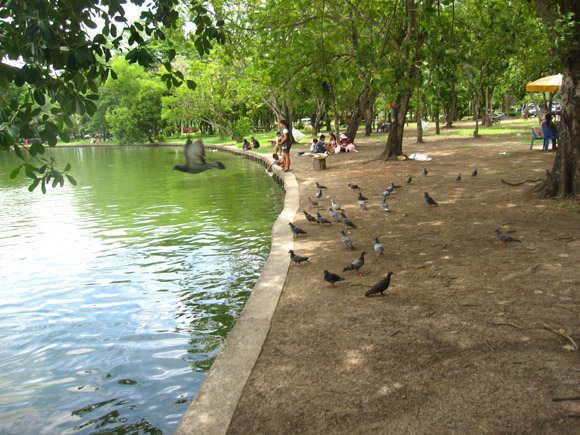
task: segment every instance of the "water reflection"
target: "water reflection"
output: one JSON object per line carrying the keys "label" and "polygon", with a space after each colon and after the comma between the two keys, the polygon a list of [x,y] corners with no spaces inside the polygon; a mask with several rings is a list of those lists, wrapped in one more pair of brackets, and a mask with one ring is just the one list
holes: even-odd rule
{"label": "water reflection", "polygon": [[282,192],[258,165],[241,158],[222,154],[218,156],[228,169],[191,176],[168,169],[181,159],[181,149],[163,148],[127,149],[112,148],[54,149],[57,160],[72,162],[79,187],[52,190],[48,195],[26,192],[26,180],[8,181],[6,176],[17,161],[7,154],[0,154],[0,210],[3,220],[0,242],[0,341],[0,433],[172,433],[176,427],[246,301],[269,251],[270,229],[282,206]]}

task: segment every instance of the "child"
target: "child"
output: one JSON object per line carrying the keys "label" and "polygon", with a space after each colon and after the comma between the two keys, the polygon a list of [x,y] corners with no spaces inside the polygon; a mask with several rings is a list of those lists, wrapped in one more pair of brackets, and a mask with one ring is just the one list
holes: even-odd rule
{"label": "child", "polygon": [[274,159],[266,169],[266,173],[271,176],[273,175],[272,167],[275,165],[281,166],[282,160],[282,158],[278,156],[278,154],[277,153],[273,153],[272,157]]}
{"label": "child", "polygon": [[247,139],[243,139],[243,144],[242,148],[244,151],[252,149],[251,148],[251,146]]}
{"label": "child", "polygon": [[312,142],[312,144],[310,148],[310,152],[312,153],[316,152],[316,151],[318,140],[317,138],[314,138]]}

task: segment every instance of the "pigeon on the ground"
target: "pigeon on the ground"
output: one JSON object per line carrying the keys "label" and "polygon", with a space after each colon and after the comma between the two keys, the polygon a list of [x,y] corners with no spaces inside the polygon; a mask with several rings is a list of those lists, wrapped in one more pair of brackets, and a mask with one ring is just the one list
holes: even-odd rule
{"label": "pigeon on the ground", "polygon": [[349,236],[343,231],[341,231],[342,237],[341,235],[342,242],[347,250],[354,250],[354,247],[352,242]]}
{"label": "pigeon on the ground", "polygon": [[428,171],[425,167],[422,172],[423,176],[427,176],[428,172]]}
{"label": "pigeon on the ground", "polygon": [[546,169],[545,172],[546,178],[549,178],[551,174],[549,169]]}
{"label": "pigeon on the ground", "polygon": [[356,189],[360,189],[358,185],[354,183],[349,183],[348,185],[351,189],[356,190]]}
{"label": "pigeon on the ground", "polygon": [[339,206],[341,205],[336,204],[332,198],[331,200],[331,204],[334,209],[338,211],[342,210],[343,209]]}
{"label": "pigeon on the ground", "polygon": [[458,174],[457,178],[456,176],[456,181],[459,181],[457,182],[461,181],[461,178],[462,180],[461,174]]}
{"label": "pigeon on the ground", "polygon": [[359,192],[358,200],[368,201],[368,198],[361,194],[363,193]]}
{"label": "pigeon on the ground", "polygon": [[360,209],[363,210],[368,210],[368,209],[364,200],[358,199],[358,204]]}
{"label": "pigeon on the ground", "polygon": [[295,254],[293,250],[289,250],[288,252],[290,253],[290,258],[293,263],[294,266],[299,266],[301,262],[306,262],[308,261],[308,257],[303,257]]}
{"label": "pigeon on the ground", "polygon": [[378,237],[375,237],[374,240],[375,241],[374,248],[375,251],[379,257],[383,255],[384,251],[384,245],[379,241]]}
{"label": "pigeon on the ground", "polygon": [[319,191],[313,196],[317,199],[320,199],[322,196],[322,191],[320,188]]}
{"label": "pigeon on the ground", "polygon": [[438,204],[432,197],[431,198],[427,192],[424,192],[424,200],[428,208],[429,207],[434,206],[438,206]]}
{"label": "pigeon on the ground", "polygon": [[345,225],[345,229],[352,228],[357,228],[356,226],[353,222],[349,220],[343,212],[340,213],[343,222]]}
{"label": "pigeon on the ground", "polygon": [[339,219],[336,213],[333,209],[334,208],[329,208],[329,215],[331,219],[335,222],[339,222]]}
{"label": "pigeon on the ground", "polygon": [[391,185],[389,187],[392,189],[397,189],[401,188],[401,186],[396,184],[393,182],[391,182]]}
{"label": "pigeon on the ground", "polygon": [[479,174],[478,173],[477,169],[476,169],[472,172],[471,177],[475,177]]}
{"label": "pigeon on the ground", "polygon": [[515,242],[521,243],[521,241],[501,232],[498,227],[495,231],[499,239],[502,243],[502,247],[504,248],[506,247],[506,243]]}
{"label": "pigeon on the ground", "polygon": [[390,212],[390,210],[387,203],[386,198],[384,198],[381,205],[383,211],[388,212]]}
{"label": "pigeon on the ground", "polygon": [[331,274],[328,270],[324,270],[324,280],[330,283],[329,287],[334,289],[334,284],[337,282],[345,280],[345,278],[343,278],[336,274],[332,273]]}
{"label": "pigeon on the ground", "polygon": [[327,187],[322,185],[317,182],[316,181],[316,186],[319,190],[326,189],[327,189]]}
{"label": "pigeon on the ground", "polygon": [[319,212],[318,211],[316,217],[319,224],[331,224],[331,222],[322,216],[321,216]]}
{"label": "pigeon on the ground", "polygon": [[303,211],[304,214],[309,224],[315,223],[319,223],[318,222],[316,218],[305,211]]}
{"label": "pigeon on the ground", "polygon": [[365,293],[365,296],[368,297],[374,294],[380,293],[382,297],[383,295],[384,297],[384,291],[386,291],[390,284],[390,280],[392,275],[393,275],[393,272],[388,272],[388,274],[382,279],[378,282]]}
{"label": "pigeon on the ground", "polygon": [[309,196],[308,198],[308,202],[309,201],[311,209],[312,208],[316,208],[314,207],[318,206],[318,202],[316,200],[312,200]]}
{"label": "pigeon on the ground", "polygon": [[200,139],[192,142],[190,137],[188,137],[184,150],[185,158],[185,163],[174,165],[174,170],[176,170],[193,174],[200,173],[210,169],[225,169],[225,166],[220,162],[205,162],[205,149]]}
{"label": "pigeon on the ground", "polygon": [[362,251],[360,257],[354,261],[348,266],[343,269],[343,271],[346,271],[353,270],[359,275],[360,275],[360,271],[359,270],[364,264],[364,255],[367,253],[364,251]]}
{"label": "pigeon on the ground", "polygon": [[391,194],[392,190],[391,188],[388,188],[382,192],[381,193],[382,196],[385,197],[389,196]]}
{"label": "pigeon on the ground", "polygon": [[412,176],[409,176],[406,180],[406,184],[410,184],[412,181]]}
{"label": "pigeon on the ground", "polygon": [[289,222],[289,224],[293,233],[295,239],[299,234],[307,234],[305,231],[300,228],[296,226],[291,222]]}

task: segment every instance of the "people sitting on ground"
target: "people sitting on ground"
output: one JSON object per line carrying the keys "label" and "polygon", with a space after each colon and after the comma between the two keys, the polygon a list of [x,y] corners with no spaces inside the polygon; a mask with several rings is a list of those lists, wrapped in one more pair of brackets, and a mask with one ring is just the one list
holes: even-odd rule
{"label": "people sitting on ground", "polygon": [[253,135],[251,138],[251,148],[254,149],[258,149],[260,146],[260,144],[258,140],[257,141]]}
{"label": "people sitting on ground", "polygon": [[312,141],[312,143],[309,151],[312,153],[314,153],[319,139],[315,138]]}
{"label": "people sitting on ground", "polygon": [[273,173],[272,168],[274,165],[281,166],[282,164],[282,157],[280,157],[277,153],[273,153],[272,156],[273,160],[272,161],[266,169],[266,173],[267,173],[270,175],[274,174]]}
{"label": "people sitting on ground", "polygon": [[317,143],[315,148],[314,153],[323,153],[327,152],[326,149],[325,138],[326,140],[325,135],[321,134],[319,139]]}
{"label": "people sitting on ground", "polygon": [[335,149],[338,143],[336,138],[335,134],[331,132],[329,135],[330,136],[328,144],[326,145],[326,149],[330,154],[335,153]]}
{"label": "people sitting on ground", "polygon": [[344,150],[344,152],[355,152],[356,150],[354,145],[347,136],[344,133],[340,135],[341,141],[341,146]]}
{"label": "people sitting on ground", "polygon": [[243,144],[242,148],[244,151],[249,150],[251,150],[251,145],[248,141],[247,139],[243,139]]}

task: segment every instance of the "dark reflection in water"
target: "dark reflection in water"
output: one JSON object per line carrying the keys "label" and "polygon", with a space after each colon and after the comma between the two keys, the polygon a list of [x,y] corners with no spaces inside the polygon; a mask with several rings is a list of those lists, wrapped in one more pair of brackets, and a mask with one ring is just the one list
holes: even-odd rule
{"label": "dark reflection in water", "polygon": [[0,153],[0,213],[2,220],[0,243],[0,433],[18,434],[35,433],[173,433],[242,309],[268,255],[271,226],[282,208],[283,192],[258,164],[225,153],[208,153],[208,160],[221,160],[228,169],[193,176],[170,170],[182,157],[182,148],[98,148],[51,149],[57,160],[72,163],[79,186],[52,190],[46,195],[26,192],[26,180],[10,181],[7,174],[19,161],[8,153]]}

